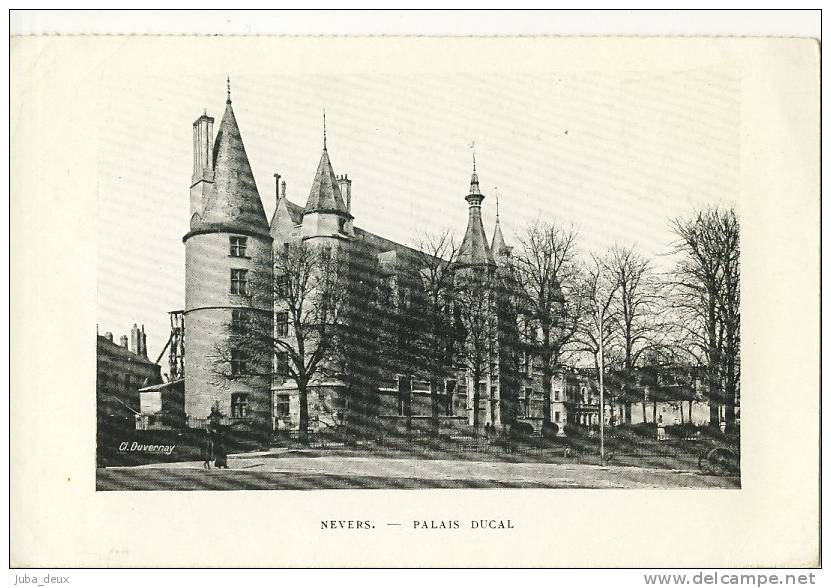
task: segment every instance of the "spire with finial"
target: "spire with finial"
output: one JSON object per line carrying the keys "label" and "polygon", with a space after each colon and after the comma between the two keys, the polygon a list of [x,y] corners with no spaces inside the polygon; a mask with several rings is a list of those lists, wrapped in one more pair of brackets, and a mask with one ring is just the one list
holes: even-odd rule
{"label": "spire with finial", "polygon": [[230,82],[230,78],[228,74],[226,77],[226,104],[230,104],[231,102],[231,95]]}
{"label": "spire with finial", "polygon": [[[473,169],[470,184],[469,196],[474,196],[479,198],[479,204],[481,201],[484,197],[480,191],[479,182],[476,166],[475,148],[472,153],[473,161]],[[473,150],[473,143],[471,143],[471,147]]]}
{"label": "spire with finial", "polygon": [[[473,169],[470,182],[470,189],[468,194],[465,198],[469,205],[468,226],[457,255],[457,265],[462,266],[494,266],[495,262],[489,246],[484,230],[481,217],[481,206],[484,196],[480,189],[475,157],[475,151],[473,151]],[[475,148],[472,142],[469,147]]]}
{"label": "spire with finial", "polygon": [[496,204],[496,218],[493,236],[491,242],[491,252],[497,257],[506,255],[510,251],[506,244],[500,225],[499,206],[499,197],[496,185],[494,188]]}
{"label": "spire with finial", "polygon": [[323,108],[323,150],[304,211],[304,215],[317,212],[337,214],[351,218],[350,214],[341,194],[338,179],[332,167],[327,148],[326,112]]}

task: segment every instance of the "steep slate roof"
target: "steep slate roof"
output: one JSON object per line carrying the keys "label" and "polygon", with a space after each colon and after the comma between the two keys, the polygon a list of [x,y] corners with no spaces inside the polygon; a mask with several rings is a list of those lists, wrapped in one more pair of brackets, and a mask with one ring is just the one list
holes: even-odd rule
{"label": "steep slate roof", "polygon": [[302,219],[304,212],[304,208],[286,199],[287,208],[292,221],[296,224],[302,223]]}
{"label": "steep slate roof", "polygon": [[309,195],[304,209],[304,213],[321,212],[335,212],[347,216],[352,216],[348,213],[340,191],[339,185],[331,164],[325,144]]}
{"label": "steep slate roof", "polygon": [[196,222],[195,231],[214,230],[237,231],[269,236],[269,226],[250,166],[229,96],[226,102],[226,108],[214,143],[213,158],[215,173],[214,189],[205,202],[201,218]]}
{"label": "steep slate roof", "polygon": [[291,232],[293,228],[302,223],[304,208],[291,202],[283,194],[278,201],[270,223],[270,230],[272,237],[276,239],[281,231]]}
{"label": "steep slate roof", "polygon": [[480,192],[478,176],[475,167],[471,178],[469,194],[466,199],[470,204],[467,229],[459,249],[457,260],[457,265],[461,266],[480,265],[496,265],[486,237],[481,218],[481,203],[485,196]]}

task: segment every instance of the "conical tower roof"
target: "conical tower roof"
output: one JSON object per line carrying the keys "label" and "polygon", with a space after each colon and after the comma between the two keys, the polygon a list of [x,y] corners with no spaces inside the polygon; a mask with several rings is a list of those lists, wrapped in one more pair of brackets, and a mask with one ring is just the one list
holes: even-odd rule
{"label": "conical tower roof", "polygon": [[466,232],[457,255],[457,264],[461,266],[482,265],[495,265],[495,261],[488,243],[481,217],[481,203],[484,197],[479,188],[479,182],[474,160],[474,166],[471,178],[469,193],[466,198],[469,204],[469,217]]}
{"label": "conical tower roof", "polygon": [[341,194],[339,185],[331,164],[324,141],[324,147],[304,210],[305,214],[316,212],[330,212],[339,213],[345,216],[350,216]]}
{"label": "conical tower roof", "polygon": [[496,255],[502,255],[507,252],[508,248],[505,242],[498,217],[497,216],[493,237],[491,243],[491,251]]}
{"label": "conical tower roof", "polygon": [[202,230],[222,230],[269,235],[269,224],[257,188],[232,106],[229,91],[224,114],[214,143],[213,160],[215,174],[214,189],[205,204],[198,228]]}
{"label": "conical tower roof", "polygon": [[491,252],[496,256],[507,255],[510,251],[506,244],[500,225],[499,208],[499,200],[497,194],[496,201],[496,219],[494,231],[491,243]]}

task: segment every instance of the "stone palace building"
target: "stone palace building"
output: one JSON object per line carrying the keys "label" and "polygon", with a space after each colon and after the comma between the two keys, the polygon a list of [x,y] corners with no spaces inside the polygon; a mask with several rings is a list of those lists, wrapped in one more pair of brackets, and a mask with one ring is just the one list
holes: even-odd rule
{"label": "stone palace building", "polygon": [[[308,385],[308,429],[323,433],[348,426],[355,415],[388,431],[427,429],[432,414],[430,383],[402,342],[390,336],[390,323],[381,317],[405,302],[425,262],[426,253],[359,228],[352,213],[353,191],[350,177],[336,174],[326,142],[325,118],[322,149],[305,203],[289,201],[276,173],[276,209],[269,222],[250,166],[228,90],[224,113],[215,133],[215,119],[204,113],[193,124],[193,173],[190,190],[190,224],[184,237],[186,293],[183,310],[171,312],[168,381],[143,389],[142,413],[168,406],[172,416],[154,420],[194,428],[203,427],[213,407],[238,427],[263,434],[296,432],[301,419],[297,385],[286,373],[287,354],[276,345],[256,351],[235,349],[231,329],[245,316],[254,318],[272,332],[275,340],[291,341],[292,326],[278,295],[282,276],[275,273],[275,260],[288,247],[302,243],[334,250],[360,295],[373,300],[345,326],[354,334],[346,357],[332,357]],[[454,369],[442,376],[437,392],[442,432],[469,431],[474,423],[500,430],[513,422],[525,421],[540,431],[543,412],[542,376],[534,359],[512,347],[518,323],[504,299],[511,294],[506,269],[511,253],[497,220],[488,240],[480,213],[486,196],[481,191],[475,161],[467,192],[458,196],[468,208],[467,227],[452,268],[461,285],[467,275],[487,275],[492,286],[485,295],[494,320],[488,322],[490,355],[477,383],[472,381],[470,365],[462,360],[468,345],[458,344],[450,361]],[[596,424],[598,411],[585,378],[574,370],[556,375],[551,396],[551,417],[562,433],[565,423]]]}

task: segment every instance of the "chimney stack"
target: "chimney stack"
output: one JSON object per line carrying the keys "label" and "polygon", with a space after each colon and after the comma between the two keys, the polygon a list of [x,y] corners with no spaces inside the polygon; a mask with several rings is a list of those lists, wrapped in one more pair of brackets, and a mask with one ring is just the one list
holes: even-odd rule
{"label": "chimney stack", "polygon": [[120,344],[124,349],[128,349],[128,344],[129,340],[127,336],[123,334],[120,338]]}
{"label": "chimney stack", "polygon": [[280,192],[280,181],[281,175],[278,173],[274,173],[273,176],[275,179],[275,194],[277,203],[279,203],[280,197],[281,197]]}
{"label": "chimney stack", "polygon": [[346,204],[347,212],[351,214],[351,181],[346,174],[337,177],[338,181],[340,190],[342,195],[345,199]]}
{"label": "chimney stack", "polygon": [[213,132],[214,118],[209,117],[205,111],[193,124],[193,171],[192,184],[195,184],[201,180],[213,181]]}
{"label": "chimney stack", "polygon": [[140,340],[140,355],[145,358],[147,358],[146,335],[144,325],[143,323],[141,327]]}
{"label": "chimney stack", "polygon": [[135,322],[131,330],[130,341],[130,350],[137,355],[141,355],[140,351],[141,349],[141,341],[140,332],[136,323]]}
{"label": "chimney stack", "polygon": [[105,332],[104,335],[105,338],[111,342],[113,342],[113,336],[112,332]]}
{"label": "chimney stack", "polygon": [[281,183],[281,198],[285,198],[286,196],[286,182],[284,179]]}

